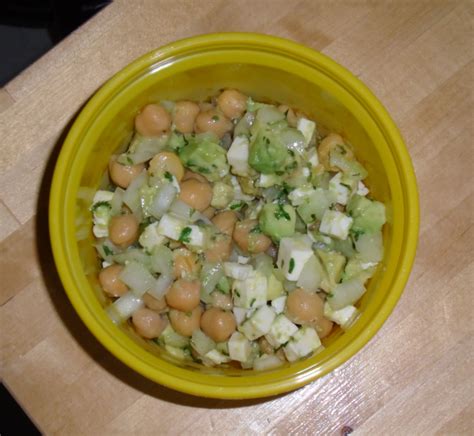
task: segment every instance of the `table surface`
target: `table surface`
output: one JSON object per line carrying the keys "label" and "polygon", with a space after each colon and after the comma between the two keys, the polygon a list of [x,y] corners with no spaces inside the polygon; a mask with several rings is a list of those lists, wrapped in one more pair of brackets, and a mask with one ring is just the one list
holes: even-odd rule
{"label": "table surface", "polygon": [[[1,378],[38,427],[46,434],[204,434],[339,434],[345,425],[365,434],[471,434],[474,421],[473,324],[473,94],[473,3],[468,0],[395,1],[189,0],[117,0],[0,90],[0,130],[1,138],[0,175]],[[191,397],[163,388],[134,373],[109,354],[91,335],[74,312],[60,284],[51,256],[47,226],[47,205],[52,172],[64,135],[78,110],[106,79],[138,56],[161,45],[183,37],[215,31],[256,31],[291,38],[329,55],[360,77],[383,102],[402,131],[413,160],[419,185],[421,216],[419,247],[414,267],[402,299],[382,329],[361,352],[335,371],[297,391],[273,399],[231,402]]]}

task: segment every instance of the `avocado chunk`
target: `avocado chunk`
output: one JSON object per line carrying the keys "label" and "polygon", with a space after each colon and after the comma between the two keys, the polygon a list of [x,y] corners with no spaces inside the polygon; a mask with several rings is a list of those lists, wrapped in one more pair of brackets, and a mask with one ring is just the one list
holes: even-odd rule
{"label": "avocado chunk", "polygon": [[373,233],[380,231],[386,220],[385,205],[377,201],[370,200],[365,197],[358,195],[354,195],[349,202],[347,206],[347,210],[352,217],[353,221],[351,232],[356,234]]}
{"label": "avocado chunk", "polygon": [[263,208],[259,216],[259,226],[262,232],[272,238],[273,240],[278,241],[283,237],[287,237],[291,236],[295,233],[296,219],[296,214],[294,209],[292,206],[287,204],[283,205],[279,204],[267,203]]}
{"label": "avocado chunk", "polygon": [[325,269],[328,275],[329,282],[332,288],[334,286],[341,281],[342,274],[346,261],[345,257],[341,254],[334,251],[325,251],[318,248],[317,253],[322,262]]}

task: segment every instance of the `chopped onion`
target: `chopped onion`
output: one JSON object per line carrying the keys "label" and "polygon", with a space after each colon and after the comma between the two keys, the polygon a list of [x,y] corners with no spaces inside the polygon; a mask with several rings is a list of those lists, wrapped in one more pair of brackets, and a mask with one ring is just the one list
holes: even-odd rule
{"label": "chopped onion", "polygon": [[224,271],[223,265],[220,263],[204,263],[201,272],[202,287],[201,288],[201,298],[205,303],[209,303],[211,300],[210,294],[211,294],[217,285],[220,279],[225,276]]}
{"label": "chopped onion", "polygon": [[282,365],[284,362],[281,360],[275,355],[269,355],[265,354],[261,356],[254,360],[253,364],[253,368],[258,371],[261,370],[267,370],[276,368]]}
{"label": "chopped onion", "polygon": [[146,254],[143,250],[137,248],[133,248],[124,252],[113,255],[112,260],[117,263],[121,264],[125,264],[126,262],[133,261],[137,262],[148,267],[150,264],[150,256]]}
{"label": "chopped onion", "polygon": [[297,286],[311,292],[316,292],[321,282],[323,275],[323,270],[321,265],[319,261],[315,255],[312,255],[306,262],[302,270],[299,278],[297,282]]}
{"label": "chopped onion", "polygon": [[147,174],[145,170],[132,181],[126,190],[123,195],[123,202],[131,209],[133,213],[141,213],[141,208],[140,189],[147,181]]}
{"label": "chopped onion", "polygon": [[158,299],[161,299],[166,293],[166,292],[169,288],[173,282],[173,278],[170,276],[164,275],[162,274],[159,278],[155,280],[152,286],[148,289],[148,293],[152,295],[154,297]]}
{"label": "chopped onion", "polygon": [[136,134],[133,139],[127,152],[120,155],[117,160],[120,164],[127,165],[134,164],[134,165],[148,161],[165,147],[168,141],[169,136],[165,134],[157,137],[146,137]]}
{"label": "chopped onion", "polygon": [[112,215],[116,215],[120,213],[121,211],[123,200],[124,195],[125,191],[123,189],[118,187],[115,191],[111,201],[110,203],[111,205],[111,213]]}
{"label": "chopped onion", "polygon": [[264,275],[268,278],[273,272],[273,262],[272,258],[268,255],[263,253],[259,253],[259,254],[252,258],[251,263],[254,267],[254,269],[258,271]]}
{"label": "chopped onion", "polygon": [[204,333],[199,329],[193,331],[190,343],[192,347],[199,355],[203,356],[207,353],[212,350],[216,347],[216,343]]}
{"label": "chopped onion", "polygon": [[135,261],[130,261],[125,267],[122,271],[119,276],[120,280],[128,286],[132,291],[135,295],[141,297],[145,293],[151,288],[155,281],[153,276],[144,265]]}
{"label": "chopped onion", "polygon": [[201,214],[197,211],[184,202],[176,198],[172,203],[170,207],[169,212],[177,217],[186,221],[194,222],[199,219]]}
{"label": "chopped onion", "polygon": [[170,183],[166,183],[158,190],[154,198],[150,207],[150,212],[155,218],[159,219],[167,212],[176,196],[177,190],[175,186]]}
{"label": "chopped onion", "polygon": [[358,277],[354,278],[336,285],[328,297],[328,302],[330,306],[333,310],[338,310],[353,304],[358,301],[360,297],[364,294],[366,290],[364,286],[363,281]]}
{"label": "chopped onion", "polygon": [[381,232],[374,233],[368,234],[363,234],[359,236],[355,242],[356,250],[359,252],[362,259],[368,262],[378,262],[382,260],[383,256],[383,238]]}
{"label": "chopped onion", "polygon": [[287,149],[291,150],[299,154],[299,155],[303,155],[305,148],[305,139],[303,134],[298,130],[292,128],[288,128],[282,130],[280,134],[280,139]]}
{"label": "chopped onion", "polygon": [[151,258],[151,263],[150,267],[153,272],[163,274],[169,276],[173,276],[172,252],[169,248],[163,245],[158,245],[153,251]]}
{"label": "chopped onion", "polygon": [[144,305],[142,298],[138,297],[131,291],[125,294],[116,300],[111,305],[107,307],[106,311],[108,315],[115,324],[119,324],[124,321],[128,319],[135,311],[143,307]]}

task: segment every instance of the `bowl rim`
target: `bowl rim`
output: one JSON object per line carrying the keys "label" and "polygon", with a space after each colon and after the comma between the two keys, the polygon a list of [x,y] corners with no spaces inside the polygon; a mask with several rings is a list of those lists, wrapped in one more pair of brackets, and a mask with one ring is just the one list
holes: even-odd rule
{"label": "bowl rim", "polygon": [[[328,56],[301,44],[279,37],[254,33],[226,32],[194,36],[170,43],[147,53],[133,61],[114,75],[94,94],[81,111],[70,130],[63,145],[54,171],[49,204],[49,230],[54,259],[64,288],[77,313],[96,338],[117,358],[141,374],[161,384],[179,391],[194,395],[225,399],[255,398],[274,395],[295,389],[328,373],[345,362],[365,346],[381,327],[394,308],[402,293],[409,276],[414,261],[418,239],[419,223],[418,193],[414,169],[406,147],[398,129],[386,110],[370,89],[350,72]],[[257,48],[266,48],[308,63],[312,66],[322,65],[325,71],[363,102],[383,132],[394,146],[396,156],[404,170],[401,174],[403,178],[405,203],[409,224],[406,228],[406,236],[398,274],[379,310],[366,328],[356,337],[330,359],[321,370],[308,376],[295,379],[274,381],[248,388],[224,387],[213,386],[195,381],[183,380],[171,374],[158,374],[150,368],[145,368],[143,363],[127,350],[116,346],[105,333],[95,317],[91,314],[81,298],[68,264],[63,242],[64,233],[61,224],[62,211],[60,207],[62,195],[65,189],[63,181],[67,173],[70,155],[74,152],[76,141],[88,122],[89,116],[109,98],[123,82],[157,63],[181,53],[198,48],[226,48],[233,44]]]}

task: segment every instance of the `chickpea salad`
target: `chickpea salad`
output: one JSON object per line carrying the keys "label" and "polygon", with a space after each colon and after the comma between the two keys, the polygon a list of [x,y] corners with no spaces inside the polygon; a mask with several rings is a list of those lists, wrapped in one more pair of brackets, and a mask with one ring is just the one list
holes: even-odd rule
{"label": "chickpea salad", "polygon": [[208,102],[164,101],[143,107],[136,117],[133,135],[125,151],[110,158],[107,176],[108,188],[96,191],[91,207],[96,247],[102,266],[98,279],[103,290],[111,299],[106,311],[115,324],[129,322],[141,337],[155,342],[175,358],[199,362],[207,366],[230,366],[246,369],[265,370],[311,356],[324,348],[321,341],[338,325],[345,330],[358,318],[359,312],[356,306],[383,257],[382,228],[386,221],[384,204],[373,199],[363,181],[369,174],[355,156],[352,146],[336,133],[323,134],[323,129],[303,113],[287,106],[257,102],[237,90],[226,89]]}

